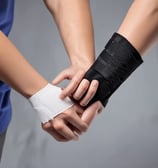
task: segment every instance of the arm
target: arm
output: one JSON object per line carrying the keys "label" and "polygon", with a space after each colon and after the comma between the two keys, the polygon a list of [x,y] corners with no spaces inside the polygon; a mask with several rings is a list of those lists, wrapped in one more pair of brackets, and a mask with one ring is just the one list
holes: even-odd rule
{"label": "arm", "polygon": [[28,98],[34,94],[42,88],[47,85],[48,82],[32,68],[32,67],[24,58],[21,54],[16,48],[5,35],[1,32],[0,33],[0,80],[1,80],[8,84],[17,91],[25,97]]}
{"label": "arm", "polygon": [[[127,14],[118,31],[119,34],[126,38],[127,41],[131,43],[131,44],[141,55],[142,56],[147,50],[155,41],[157,37],[158,33],[158,0],[147,0],[142,2],[141,0],[135,0],[131,6]],[[80,100],[81,105],[85,105],[91,100],[92,96],[91,97],[86,95],[81,101]],[[86,87],[84,81],[82,81],[79,86],[76,92],[82,94],[83,90],[81,88]],[[92,79],[97,79],[97,77],[95,78],[95,73],[94,75],[93,72],[91,77],[86,77],[90,82]],[[125,58],[129,54],[124,51]],[[104,85],[103,88],[100,85],[100,89],[102,89],[106,90]],[[110,74],[111,69],[107,69],[107,73],[109,71]],[[95,99],[98,100],[98,98]]]}
{"label": "arm", "polygon": [[[55,20],[66,50],[70,60],[71,66],[67,69],[63,71],[54,79],[53,84],[58,84],[65,79],[71,80],[69,86],[63,90],[62,95],[61,93],[61,98],[65,98],[66,96],[70,96],[76,89],[88,68],[91,66],[94,61],[94,57],[95,53],[94,48],[94,38],[92,21],[90,7],[89,0],[45,0],[45,3],[50,12]],[[90,108],[85,111],[82,119],[89,124],[93,117],[96,111],[101,111],[102,105],[98,102]],[[90,86],[92,91],[90,94],[94,95],[97,89],[98,82],[94,80]],[[91,116],[86,115],[91,111]],[[85,81],[86,84],[89,83],[86,79]]]}
{"label": "arm", "polygon": [[[49,10],[54,18],[64,44],[65,48],[70,59],[71,65],[69,68],[63,71],[53,80],[53,84],[58,84],[64,80],[64,79],[68,79],[71,80],[69,86],[63,90],[61,97],[62,98],[66,98],[64,97],[69,96],[74,92],[78,85],[80,81],[83,77],[88,68],[91,66],[94,61],[94,57],[95,53],[94,48],[94,41],[93,28],[91,15],[90,8],[89,0],[45,0],[45,2]],[[98,83],[94,80],[94,86],[92,85],[93,88],[97,88]],[[89,81],[85,81],[86,83]]]}
{"label": "arm", "polygon": [[92,21],[91,17],[89,0],[45,0],[45,2],[55,21],[59,31],[64,44],[66,50],[70,59],[71,65],[75,67],[79,67],[81,69],[87,70],[89,67],[94,61],[94,39]]}
{"label": "arm", "polygon": [[[8,84],[13,88],[31,101],[31,103],[35,104],[34,108],[36,108],[36,104],[38,109],[40,107],[40,111],[37,110],[41,119],[45,118],[51,120],[42,125],[47,125],[48,122],[49,124],[49,128],[44,128],[47,132],[58,140],[62,140],[64,141],[74,139],[76,139],[76,137],[72,131],[67,126],[64,122],[61,123],[62,129],[55,125],[52,119],[55,113],[58,112],[64,112],[64,120],[72,124],[76,128],[82,132],[87,128],[87,124],[84,123],[76,113],[73,107],[70,108],[71,104],[67,103],[64,105],[64,101],[60,100],[59,98],[59,94],[54,96],[54,92],[59,92],[61,88],[57,88],[54,86],[47,87],[48,81],[43,78],[39,73],[35,71],[31,65],[27,62],[21,54],[6,36],[1,32],[0,33],[0,80],[1,80]],[[56,101],[59,103],[60,107],[63,105],[65,107],[60,110],[62,111],[55,110],[59,108],[53,103]],[[73,120],[73,123],[70,121]]]}
{"label": "arm", "polygon": [[118,33],[122,35],[126,38],[127,38],[130,43],[136,48],[139,53],[143,56],[144,54],[151,46],[155,41],[158,36],[158,0],[147,0],[142,2],[141,0],[135,0],[129,10],[127,14],[118,31]]}

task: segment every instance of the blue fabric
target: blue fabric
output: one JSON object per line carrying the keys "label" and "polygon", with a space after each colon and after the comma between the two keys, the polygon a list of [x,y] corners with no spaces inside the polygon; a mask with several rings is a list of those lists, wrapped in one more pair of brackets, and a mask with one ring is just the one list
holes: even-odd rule
{"label": "blue fabric", "polygon": [[[1,81],[0,82],[0,133],[4,132],[8,126],[9,123],[11,119],[11,111],[10,94],[10,90],[11,90],[9,86]],[[14,4],[14,0],[0,0],[0,30],[7,36],[9,33],[11,29],[13,22]]]}

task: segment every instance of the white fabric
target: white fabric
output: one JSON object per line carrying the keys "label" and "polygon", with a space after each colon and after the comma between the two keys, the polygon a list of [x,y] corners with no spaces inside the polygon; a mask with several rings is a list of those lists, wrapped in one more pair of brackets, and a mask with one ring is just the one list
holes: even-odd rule
{"label": "white fabric", "polygon": [[49,84],[47,85],[39,91],[29,98],[29,100],[32,106],[37,112],[42,123],[48,122],[51,118],[52,119],[57,115],[63,112],[69,108],[73,105],[73,103],[69,97],[68,99],[68,97],[63,100],[59,98],[59,96],[61,92],[61,88],[59,88],[59,87]]}

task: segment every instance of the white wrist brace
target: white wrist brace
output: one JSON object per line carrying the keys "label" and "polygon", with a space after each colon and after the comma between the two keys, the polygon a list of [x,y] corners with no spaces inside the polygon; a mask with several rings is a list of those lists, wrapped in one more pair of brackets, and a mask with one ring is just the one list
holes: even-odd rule
{"label": "white wrist brace", "polygon": [[48,122],[48,121],[52,119],[57,115],[63,112],[69,108],[73,105],[73,103],[69,97],[68,99],[68,97],[63,100],[59,98],[59,96],[61,92],[61,88],[58,87],[50,84],[48,83],[46,86],[36,93],[29,98],[29,102],[30,102],[32,106],[37,112],[42,123]]}

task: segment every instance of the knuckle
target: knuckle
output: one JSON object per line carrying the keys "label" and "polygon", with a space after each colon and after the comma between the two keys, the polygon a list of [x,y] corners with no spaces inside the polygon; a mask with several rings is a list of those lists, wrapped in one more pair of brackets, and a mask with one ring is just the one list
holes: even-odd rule
{"label": "knuckle", "polygon": [[73,82],[75,85],[78,84],[78,80],[77,77],[74,77],[73,80]]}
{"label": "knuckle", "polygon": [[54,129],[58,131],[62,131],[64,128],[64,127],[63,123],[57,120],[55,121],[54,121],[53,125]]}
{"label": "knuckle", "polygon": [[66,113],[65,114],[65,118],[67,119],[71,118],[72,112],[71,111]]}
{"label": "knuckle", "polygon": [[70,110],[66,112],[63,112],[64,118],[67,119],[71,119],[74,113],[74,111],[72,110]]}
{"label": "knuckle", "polygon": [[80,69],[78,73],[81,77],[82,76],[84,75],[86,71],[82,69],[81,70]]}

